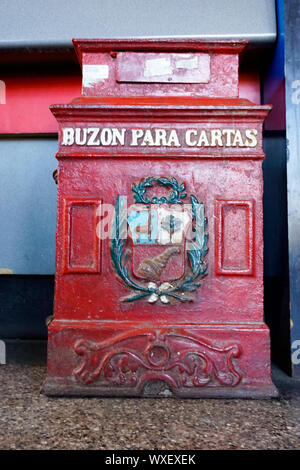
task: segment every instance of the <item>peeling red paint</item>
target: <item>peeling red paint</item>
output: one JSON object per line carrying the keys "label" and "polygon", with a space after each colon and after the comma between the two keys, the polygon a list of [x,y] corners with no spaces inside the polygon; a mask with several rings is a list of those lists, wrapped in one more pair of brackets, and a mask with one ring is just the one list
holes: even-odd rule
{"label": "peeling red paint", "polygon": [[[75,46],[82,65],[92,65],[85,83],[91,83],[95,72],[95,85],[83,87],[84,96],[67,105],[54,105],[51,109],[59,124],[57,246],[54,319],[49,326],[47,379],[44,384],[44,392],[51,395],[99,395],[142,396],[154,393],[154,383],[160,381],[177,396],[198,397],[271,397],[277,393],[271,381],[269,331],[263,320],[262,159],[262,124],[271,107],[256,105],[238,97],[238,54],[246,44],[237,42],[179,41],[122,41],[75,40]],[[95,230],[104,203],[115,207],[119,195],[126,196],[128,205],[139,202],[154,209],[153,217],[170,218],[171,204],[180,205],[180,194],[190,204],[194,230],[197,234],[195,251],[203,261],[184,253],[185,275],[176,280],[176,270],[182,270],[182,259],[163,254],[163,263],[175,263],[169,277],[147,277],[141,285],[130,267],[132,253],[136,254],[136,242],[113,244],[110,238],[99,240]],[[121,83],[116,80],[115,60],[120,50],[129,54],[151,52],[151,59],[168,59],[168,54],[183,54],[181,62],[199,52],[210,55],[209,81],[204,83]],[[137,260],[144,258],[152,270],[159,261],[159,238],[153,238],[151,244],[140,244]],[[200,285],[189,291],[191,276],[197,263],[208,268],[199,277]],[[174,61],[157,63],[159,74],[168,73],[174,65]],[[140,214],[139,233],[147,233],[147,212]],[[117,269],[124,261],[122,248],[130,254],[124,272]],[[129,63],[142,67],[140,59]],[[135,72],[131,71],[123,76],[132,78]],[[175,255],[184,256],[179,248]],[[196,208],[204,212],[196,216]]]}

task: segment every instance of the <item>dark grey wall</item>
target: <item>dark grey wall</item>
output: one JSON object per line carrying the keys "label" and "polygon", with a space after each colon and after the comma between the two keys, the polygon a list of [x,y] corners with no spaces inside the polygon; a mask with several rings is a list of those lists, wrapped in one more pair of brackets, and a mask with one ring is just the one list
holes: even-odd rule
{"label": "dark grey wall", "polygon": [[299,315],[300,309],[300,76],[300,4],[298,0],[289,0],[285,2],[285,64],[286,84],[285,88],[286,104],[286,117],[287,151],[288,209],[289,249],[290,296],[291,324],[291,345],[294,374],[300,377],[300,319]]}
{"label": "dark grey wall", "polygon": [[141,37],[171,37],[180,36],[185,37],[246,38],[259,45],[273,44],[276,39],[276,23],[275,0],[113,0],[2,0],[0,4],[0,47],[4,48],[21,47],[72,47],[71,39],[75,37],[92,38]]}
{"label": "dark grey wall", "polygon": [[0,138],[0,172],[1,176],[0,195],[0,219],[2,223],[0,233],[0,268],[5,268],[16,274],[54,274],[55,268],[55,239],[56,217],[56,187],[52,175],[57,165],[55,154],[57,150],[57,136],[51,137],[21,137],[13,136],[9,138]]}
{"label": "dark grey wall", "polygon": [[47,337],[47,330],[45,322],[46,318],[53,314],[54,276],[8,276],[2,275],[0,278],[0,338],[39,339],[43,339]]}

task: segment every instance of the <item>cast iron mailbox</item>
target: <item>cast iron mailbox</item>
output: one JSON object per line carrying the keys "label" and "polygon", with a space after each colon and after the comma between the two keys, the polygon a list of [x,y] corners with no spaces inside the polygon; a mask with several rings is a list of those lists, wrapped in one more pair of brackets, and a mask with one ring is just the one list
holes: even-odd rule
{"label": "cast iron mailbox", "polygon": [[247,43],[242,41],[162,40],[73,40],[83,73],[82,96],[68,105],[54,105],[51,109],[59,124],[57,247],[54,319],[49,327],[47,376],[43,389],[46,394],[57,395],[180,396],[187,397],[272,397],[277,393],[270,377],[269,331],[263,319],[262,159],[262,124],[271,107],[255,105],[238,97],[238,74],[239,54]]}

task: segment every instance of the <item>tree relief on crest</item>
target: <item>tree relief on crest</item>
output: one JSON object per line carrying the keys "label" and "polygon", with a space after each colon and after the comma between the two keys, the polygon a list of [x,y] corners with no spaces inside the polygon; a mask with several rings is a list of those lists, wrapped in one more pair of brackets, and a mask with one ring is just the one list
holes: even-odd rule
{"label": "tree relief on crest", "polygon": [[[120,300],[124,302],[130,302],[145,298],[149,303],[170,304],[176,304],[193,300],[193,292],[200,287],[200,280],[206,275],[207,265],[204,260],[208,250],[207,246],[208,236],[206,232],[207,220],[204,214],[204,204],[194,196],[190,195],[190,204],[184,201],[187,197],[186,188],[184,183],[179,184],[175,178],[157,177],[146,177],[137,184],[131,185],[135,202],[128,210],[122,196],[118,196],[116,201],[111,250],[112,263],[118,275],[131,292]],[[163,189],[169,189],[169,195],[160,195]],[[151,198],[147,192],[154,190],[155,194]]]}

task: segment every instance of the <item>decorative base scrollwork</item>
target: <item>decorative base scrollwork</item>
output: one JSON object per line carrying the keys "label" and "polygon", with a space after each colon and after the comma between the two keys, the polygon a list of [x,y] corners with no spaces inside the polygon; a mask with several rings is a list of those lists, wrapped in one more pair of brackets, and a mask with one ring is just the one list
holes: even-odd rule
{"label": "decorative base scrollwork", "polygon": [[238,385],[242,377],[233,361],[243,353],[240,345],[236,343],[230,343],[220,346],[213,345],[206,340],[196,338],[192,335],[173,332],[169,330],[132,332],[99,343],[83,339],[75,342],[74,351],[82,357],[82,362],[73,372],[76,380],[88,384],[97,381],[107,385],[141,387],[145,381],[163,379],[173,388],[189,387],[218,386],[218,385],[232,387]]}

